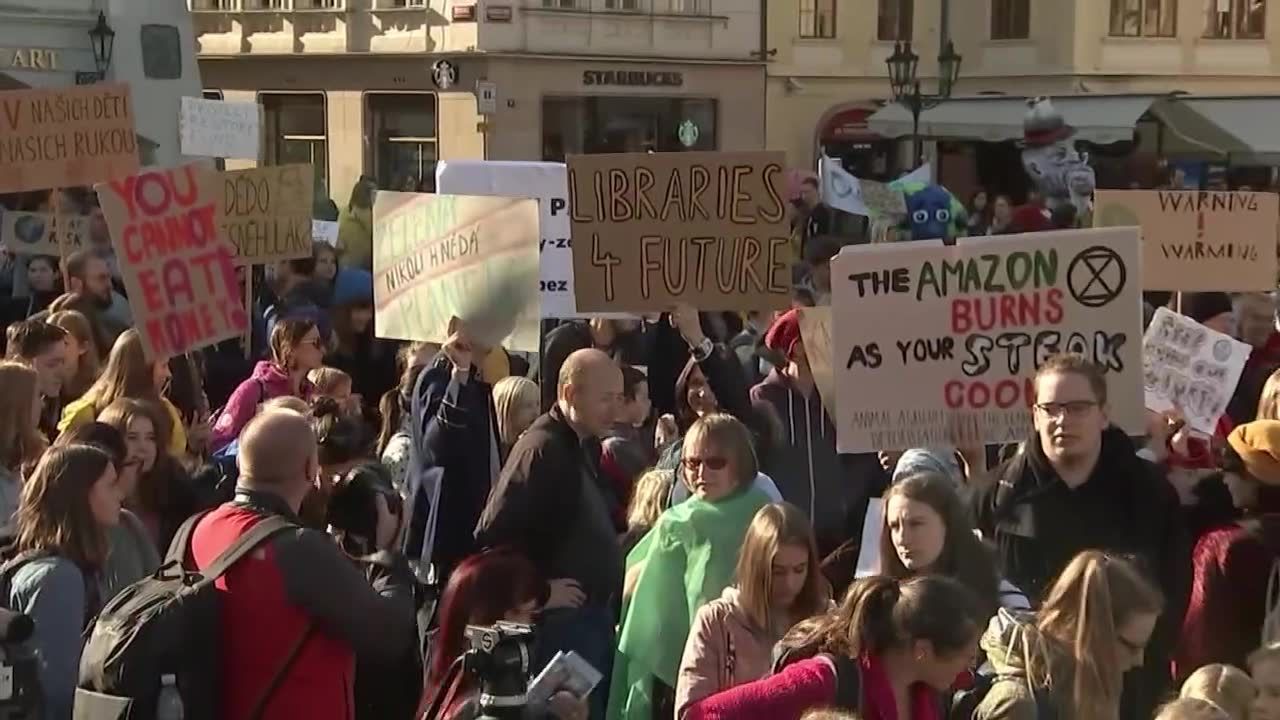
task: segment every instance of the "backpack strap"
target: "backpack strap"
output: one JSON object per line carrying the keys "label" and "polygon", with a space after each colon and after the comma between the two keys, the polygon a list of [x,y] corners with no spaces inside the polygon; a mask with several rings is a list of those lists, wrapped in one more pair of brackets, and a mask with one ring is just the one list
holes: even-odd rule
{"label": "backpack strap", "polygon": [[303,632],[290,649],[284,660],[276,671],[268,685],[255,703],[249,716],[250,720],[260,720],[266,708],[267,704],[283,682],[288,672],[295,663],[303,648],[315,630],[315,623],[313,621],[308,623]]}
{"label": "backpack strap", "polygon": [[200,571],[206,579],[215,579],[221,576],[237,562],[271,537],[281,532],[297,527],[294,523],[278,515],[273,515],[264,518],[255,524],[222,552],[207,566]]}
{"label": "backpack strap", "polygon": [[1261,638],[1261,644],[1265,646],[1279,640],[1280,628],[1280,558],[1272,561],[1268,577],[1264,606],[1264,614]]}
{"label": "backpack strap", "polygon": [[163,566],[175,562],[180,565],[185,565],[186,558],[190,544],[191,537],[196,526],[211,510],[204,510],[193,515],[183,522],[175,534],[165,555]]}
{"label": "backpack strap", "polygon": [[46,548],[23,551],[0,565],[0,604],[8,605],[12,579],[18,570],[29,562],[57,555],[56,551]]}
{"label": "backpack strap", "polygon": [[859,713],[862,708],[861,668],[858,662],[843,655],[823,654],[828,659],[835,665],[837,686],[835,700],[835,706],[841,709]]}

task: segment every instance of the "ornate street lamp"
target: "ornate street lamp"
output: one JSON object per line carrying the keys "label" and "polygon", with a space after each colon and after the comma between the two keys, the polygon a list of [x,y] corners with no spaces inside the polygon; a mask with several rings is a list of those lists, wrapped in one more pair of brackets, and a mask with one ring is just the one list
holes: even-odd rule
{"label": "ornate street lamp", "polygon": [[919,56],[912,51],[911,42],[896,42],[894,52],[886,61],[894,101],[902,105],[912,113],[913,127],[912,131],[914,155],[914,160],[917,166],[923,162],[923,141],[919,131],[920,116],[923,111],[935,107],[950,97],[959,77],[962,58],[956,51],[951,41],[946,42],[938,58],[939,79],[937,93],[932,95],[923,93],[918,75]]}
{"label": "ornate street lamp", "polygon": [[115,33],[108,23],[104,12],[100,11],[96,24],[89,32],[95,65],[99,80],[105,79],[106,75],[111,63],[112,58]]}

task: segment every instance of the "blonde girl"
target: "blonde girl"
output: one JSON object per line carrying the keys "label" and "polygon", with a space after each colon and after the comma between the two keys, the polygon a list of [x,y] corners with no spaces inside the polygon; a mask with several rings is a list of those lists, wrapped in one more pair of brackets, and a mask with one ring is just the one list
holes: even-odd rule
{"label": "blonde girl", "polygon": [[1231,665],[1217,663],[1203,666],[1190,675],[1181,687],[1180,698],[1187,699],[1194,698],[1212,703],[1225,712],[1229,720],[1249,720],[1249,709],[1257,693],[1253,680],[1243,671]]}
{"label": "blonde girl", "polygon": [[4,388],[5,402],[0,403],[0,523],[6,523],[16,510],[23,478],[29,476],[47,447],[47,442],[38,428],[41,405],[37,372],[27,365],[13,362],[0,362],[0,387]]}
{"label": "blonde girl", "polygon": [[88,390],[96,380],[101,370],[99,350],[96,344],[91,323],[82,313],[74,310],[65,310],[49,315],[47,322],[61,328],[67,332],[67,341],[70,346],[69,356],[74,359],[65,369],[68,375],[63,385],[62,397],[64,401],[69,402],[78,398]]}

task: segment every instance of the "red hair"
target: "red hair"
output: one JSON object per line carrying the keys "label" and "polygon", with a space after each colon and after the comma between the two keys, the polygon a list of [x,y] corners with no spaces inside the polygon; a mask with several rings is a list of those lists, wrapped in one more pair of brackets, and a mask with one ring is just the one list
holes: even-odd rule
{"label": "red hair", "polygon": [[[522,555],[511,549],[499,548],[471,556],[457,566],[452,573],[441,599],[439,629],[428,665],[424,693],[418,712],[419,717],[427,710],[436,693],[448,690],[442,687],[451,665],[464,651],[464,632],[467,625],[490,625],[502,619],[510,612],[541,595],[541,581],[533,565]],[[461,678],[453,684],[460,691],[465,689],[467,678]],[[462,699],[456,691],[454,703]]]}

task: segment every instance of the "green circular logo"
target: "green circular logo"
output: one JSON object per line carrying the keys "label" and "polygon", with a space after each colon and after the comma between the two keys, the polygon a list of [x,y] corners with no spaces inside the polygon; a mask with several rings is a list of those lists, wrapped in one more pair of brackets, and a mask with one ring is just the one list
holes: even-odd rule
{"label": "green circular logo", "polygon": [[686,119],[679,126],[677,135],[681,143],[686,147],[691,147],[697,143],[700,133],[698,126],[693,120]]}

